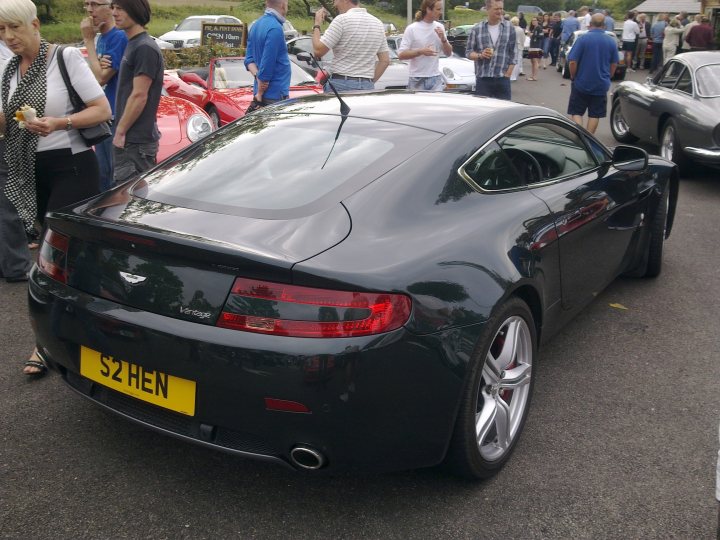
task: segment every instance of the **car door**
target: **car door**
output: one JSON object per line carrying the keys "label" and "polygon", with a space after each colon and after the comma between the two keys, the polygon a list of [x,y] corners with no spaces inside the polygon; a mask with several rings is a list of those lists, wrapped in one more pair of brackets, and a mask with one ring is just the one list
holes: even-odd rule
{"label": "car door", "polygon": [[609,165],[610,156],[601,144],[582,133],[573,125],[556,119],[542,119],[525,123],[504,134],[497,141],[516,169],[520,172],[532,193],[546,203],[552,215],[559,244],[562,299],[564,309],[571,309],[587,303],[623,270],[633,236],[638,229],[639,173],[617,171]]}
{"label": "car door", "polygon": [[686,93],[676,89],[677,84],[683,79],[683,73],[687,69],[681,61],[671,60],[664,66],[660,75],[651,82],[644,85],[636,85],[632,90],[627,92],[622,103],[623,114],[633,134],[642,139],[653,142],[657,142],[659,137],[659,122],[663,114],[667,113],[676,114],[680,107],[685,107],[685,102],[689,97]]}

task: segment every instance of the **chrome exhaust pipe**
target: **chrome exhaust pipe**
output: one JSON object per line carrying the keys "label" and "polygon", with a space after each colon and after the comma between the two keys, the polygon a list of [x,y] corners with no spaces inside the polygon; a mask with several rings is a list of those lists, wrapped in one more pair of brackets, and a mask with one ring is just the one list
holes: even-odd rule
{"label": "chrome exhaust pipe", "polygon": [[302,445],[296,445],[290,452],[290,457],[292,464],[301,469],[308,470],[317,470],[321,468],[326,464],[326,460],[323,454],[316,450],[310,447]]}

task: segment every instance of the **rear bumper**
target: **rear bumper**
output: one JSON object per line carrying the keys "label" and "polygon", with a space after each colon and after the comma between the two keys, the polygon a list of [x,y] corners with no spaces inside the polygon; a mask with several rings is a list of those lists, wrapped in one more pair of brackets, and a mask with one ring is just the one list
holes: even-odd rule
{"label": "rear bumper", "polygon": [[[29,286],[29,306],[40,353],[72,389],[102,406],[152,429],[222,451],[290,466],[289,451],[299,443],[320,450],[328,459],[327,469],[396,470],[436,465],[443,459],[453,429],[471,344],[457,329],[441,335],[416,336],[403,329],[379,336],[338,339],[309,339],[269,336],[233,331],[144,312],[88,295],[51,280],[33,269]],[[189,417],[128,396],[80,376],[80,345],[126,360],[147,369],[197,381],[195,414]],[[311,413],[291,413],[265,409],[265,397],[306,404]]]}

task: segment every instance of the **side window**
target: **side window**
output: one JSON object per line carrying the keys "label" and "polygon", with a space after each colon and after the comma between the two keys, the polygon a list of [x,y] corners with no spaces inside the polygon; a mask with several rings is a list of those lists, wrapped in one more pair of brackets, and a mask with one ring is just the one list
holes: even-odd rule
{"label": "side window", "polygon": [[681,74],[679,78],[677,83],[676,90],[691,95],[693,94],[693,90],[692,79],[688,69],[684,69]]}
{"label": "side window", "polygon": [[496,191],[523,187],[524,183],[509,158],[495,143],[491,143],[480,153],[475,156],[461,168],[461,175],[470,180],[474,187],[489,191]]}
{"label": "side window", "polygon": [[[579,133],[566,126],[550,122],[537,122],[523,125],[504,135],[498,140],[498,144],[509,156],[518,171],[522,174],[524,182],[528,184],[550,181],[594,168],[606,158],[601,149],[589,150]],[[595,152],[602,153],[602,158],[598,160]]]}
{"label": "side window", "polygon": [[665,68],[662,75],[658,81],[658,85],[669,89],[673,88],[678,81],[680,75],[684,67],[680,62],[671,61]]}
{"label": "side window", "polygon": [[608,156],[606,150],[596,140],[585,137],[586,142],[596,159],[598,164],[601,164],[611,158]]}

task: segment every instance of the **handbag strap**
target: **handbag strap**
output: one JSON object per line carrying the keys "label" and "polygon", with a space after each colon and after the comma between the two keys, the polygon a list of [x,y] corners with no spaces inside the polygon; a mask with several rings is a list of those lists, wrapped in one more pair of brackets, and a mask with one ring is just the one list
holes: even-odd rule
{"label": "handbag strap", "polygon": [[63,45],[57,45],[57,60],[59,69],[65,85],[68,91],[69,98],[74,109],[74,112],[79,112],[85,109],[86,107],[84,103],[72,85],[69,76],[64,59],[64,49],[67,48]]}

